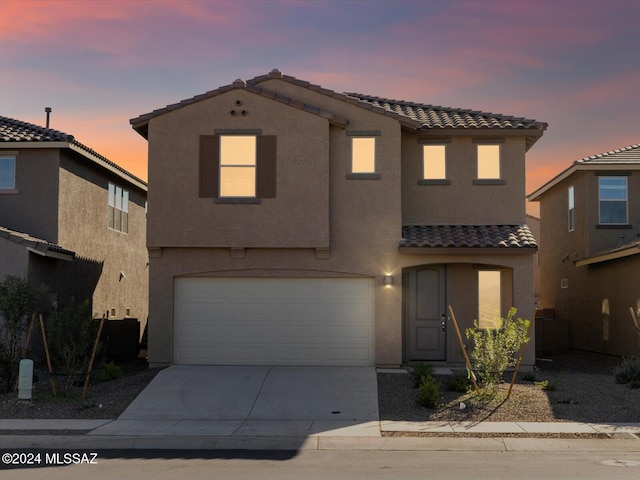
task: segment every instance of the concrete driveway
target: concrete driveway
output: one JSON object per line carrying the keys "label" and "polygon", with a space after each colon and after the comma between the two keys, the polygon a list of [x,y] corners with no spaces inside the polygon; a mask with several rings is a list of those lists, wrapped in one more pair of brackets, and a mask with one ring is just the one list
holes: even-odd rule
{"label": "concrete driveway", "polygon": [[118,419],[93,431],[91,435],[201,435],[224,436],[292,436],[327,435],[380,436],[378,409],[376,372],[374,367],[300,367],[278,366],[171,366],[161,371]]}

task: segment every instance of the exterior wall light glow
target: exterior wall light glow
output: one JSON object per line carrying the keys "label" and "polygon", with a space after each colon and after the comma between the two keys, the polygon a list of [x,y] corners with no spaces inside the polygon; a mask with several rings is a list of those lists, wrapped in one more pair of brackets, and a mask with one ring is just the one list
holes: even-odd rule
{"label": "exterior wall light glow", "polygon": [[393,285],[394,281],[393,276],[391,275],[385,275],[383,280],[383,284],[386,286],[390,286]]}

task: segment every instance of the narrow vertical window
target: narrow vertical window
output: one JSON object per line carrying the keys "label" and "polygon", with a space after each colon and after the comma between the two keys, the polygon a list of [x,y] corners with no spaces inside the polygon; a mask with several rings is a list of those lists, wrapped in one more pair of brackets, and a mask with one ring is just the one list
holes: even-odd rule
{"label": "narrow vertical window", "polygon": [[11,190],[15,189],[15,156],[0,156],[0,190]]}
{"label": "narrow vertical window", "polygon": [[484,329],[497,328],[500,326],[501,318],[501,272],[493,270],[482,270],[478,272],[478,321],[479,327]]}
{"label": "narrow vertical window", "polygon": [[220,197],[256,197],[256,136],[252,135],[222,135],[220,138],[220,183],[219,187]]}
{"label": "narrow vertical window", "polygon": [[477,179],[500,179],[500,145],[495,145],[477,145]]}
{"label": "narrow vertical window", "polygon": [[352,173],[375,173],[375,138],[371,137],[352,137]]}
{"label": "narrow vertical window", "polygon": [[599,179],[599,218],[600,224],[625,224],[628,222],[627,201],[627,177],[600,176]]}
{"label": "narrow vertical window", "polygon": [[573,231],[575,228],[575,203],[574,190],[574,186],[570,186],[568,189],[568,227],[569,231]]}
{"label": "narrow vertical window", "polygon": [[446,179],[446,149],[445,145],[423,145],[423,179],[428,180],[435,180]]}
{"label": "narrow vertical window", "polygon": [[127,190],[114,184],[110,183],[108,185],[108,227],[112,229],[120,231],[124,233],[128,233],[129,193]]}

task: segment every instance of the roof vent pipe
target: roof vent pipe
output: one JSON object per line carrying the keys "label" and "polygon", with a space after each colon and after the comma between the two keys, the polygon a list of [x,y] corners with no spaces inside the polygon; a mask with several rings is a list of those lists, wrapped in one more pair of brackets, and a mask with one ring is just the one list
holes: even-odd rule
{"label": "roof vent pipe", "polygon": [[46,128],[49,128],[50,122],[50,114],[52,110],[52,108],[50,107],[45,107],[46,117]]}

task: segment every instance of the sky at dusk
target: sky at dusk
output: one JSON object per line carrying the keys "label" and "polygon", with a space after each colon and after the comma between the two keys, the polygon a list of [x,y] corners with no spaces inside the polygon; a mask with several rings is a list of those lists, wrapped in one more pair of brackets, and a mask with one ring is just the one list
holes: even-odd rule
{"label": "sky at dusk", "polygon": [[147,176],[147,143],[130,127],[128,119],[233,82],[236,78],[249,79],[277,68],[284,73],[339,92],[349,91],[434,105],[467,108],[536,119],[550,124],[545,134],[527,154],[527,194],[578,159],[640,142],[640,28],[640,2],[623,0],[434,1],[294,0],[290,1],[54,0],[0,0],[0,115],[45,125],[44,107],[52,107],[51,127],[73,135],[76,139],[145,180]]}

